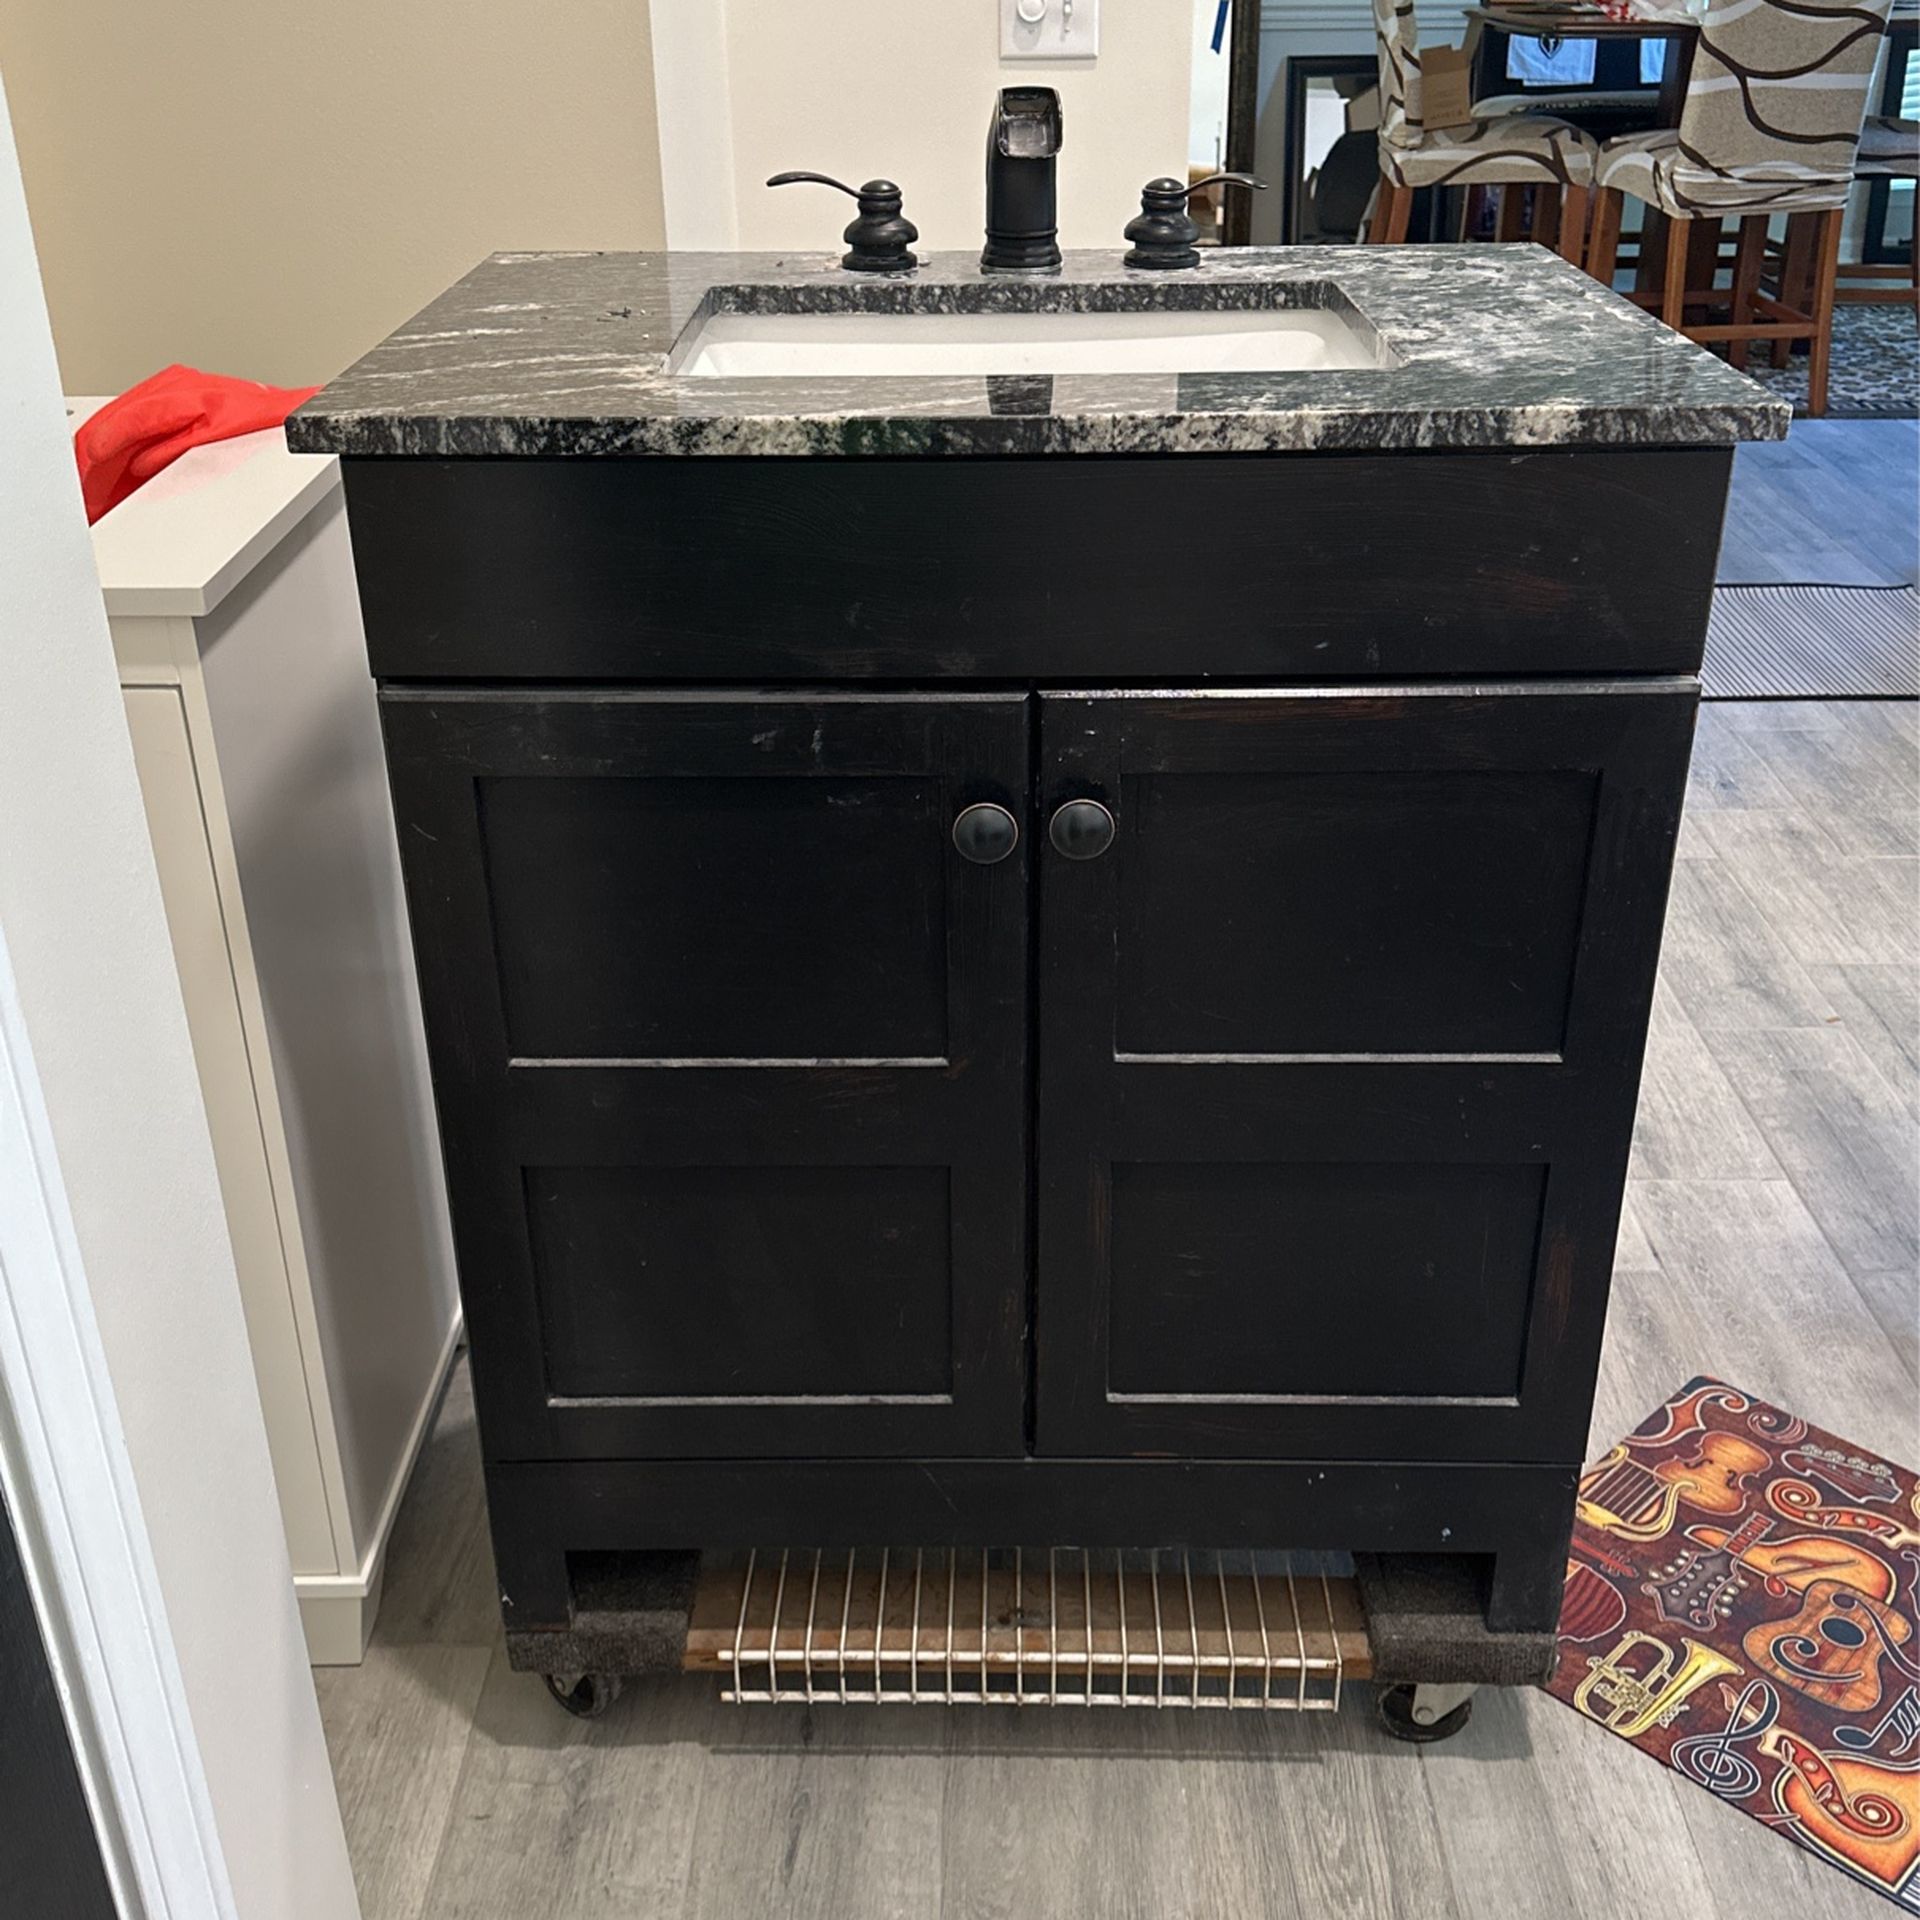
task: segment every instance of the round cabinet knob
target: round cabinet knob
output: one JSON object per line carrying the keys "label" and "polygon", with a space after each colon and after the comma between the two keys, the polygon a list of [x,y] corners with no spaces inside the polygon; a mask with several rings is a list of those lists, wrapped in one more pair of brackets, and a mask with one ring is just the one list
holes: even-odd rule
{"label": "round cabinet knob", "polygon": [[1112,843],[1115,832],[1114,817],[1107,807],[1098,801],[1082,799],[1063,804],[1052,815],[1048,834],[1054,847],[1064,857],[1074,860],[1088,860],[1099,857]]}
{"label": "round cabinet knob", "polygon": [[952,838],[957,851],[968,861],[983,865],[995,864],[1007,857],[1018,844],[1019,830],[1015,817],[1004,807],[990,803],[977,803],[964,808],[956,818],[952,830]]}

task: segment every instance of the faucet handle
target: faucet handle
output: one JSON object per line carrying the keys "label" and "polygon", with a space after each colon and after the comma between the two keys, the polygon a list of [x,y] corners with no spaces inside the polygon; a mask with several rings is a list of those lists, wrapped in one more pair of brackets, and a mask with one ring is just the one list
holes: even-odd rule
{"label": "faucet handle", "polygon": [[823,184],[847,194],[858,202],[859,214],[843,233],[849,248],[841,263],[846,270],[868,272],[900,272],[914,269],[919,264],[909,245],[919,237],[916,227],[904,217],[902,188],[887,179],[870,180],[857,188],[819,172],[793,171],[774,175],[766,183],[770,188],[799,183]]}
{"label": "faucet handle", "polygon": [[1189,211],[1189,196],[1205,187],[1224,183],[1263,191],[1267,183],[1247,173],[1221,172],[1193,182],[1183,182],[1167,176],[1150,181],[1142,188],[1140,213],[1127,225],[1124,237],[1134,244],[1123,260],[1128,267],[1165,270],[1197,267],[1201,258],[1195,245],[1199,230]]}
{"label": "faucet handle", "polygon": [[1267,183],[1251,174],[1237,171],[1222,171],[1190,183],[1183,190],[1185,196],[1189,197],[1203,188],[1218,184],[1226,184],[1244,187],[1254,190],[1266,190]]}
{"label": "faucet handle", "polygon": [[856,188],[825,174],[811,171],[788,171],[771,176],[765,184],[770,188],[799,183],[824,184],[859,200],[864,191],[880,190],[898,195],[899,191],[891,182],[875,181],[864,189]]}

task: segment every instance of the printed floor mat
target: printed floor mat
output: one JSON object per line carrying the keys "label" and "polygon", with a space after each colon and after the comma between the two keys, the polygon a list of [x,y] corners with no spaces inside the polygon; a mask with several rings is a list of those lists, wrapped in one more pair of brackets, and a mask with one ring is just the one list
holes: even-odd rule
{"label": "printed floor mat", "polygon": [[[1832,418],[1913,418],[1920,400],[1920,354],[1914,310],[1904,303],[1860,304],[1843,302],[1836,307],[1831,353],[1828,416]],[[1765,344],[1756,342],[1748,360],[1748,374],[1794,405],[1796,415],[1805,416],[1808,379],[1805,351],[1795,352],[1787,369],[1774,370]]]}
{"label": "printed floor mat", "polygon": [[1559,1632],[1560,1660],[1548,1691],[1693,1781],[1884,1895],[1900,1909],[1920,1914],[1920,1484],[1914,1474],[1713,1379],[1689,1383],[1582,1477]]}

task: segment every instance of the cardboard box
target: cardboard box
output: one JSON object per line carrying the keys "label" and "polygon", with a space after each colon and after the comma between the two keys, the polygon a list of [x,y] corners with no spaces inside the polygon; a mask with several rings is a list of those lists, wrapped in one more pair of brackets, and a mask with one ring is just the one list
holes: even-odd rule
{"label": "cardboard box", "polygon": [[1419,121],[1423,129],[1429,131],[1472,124],[1471,59],[1466,48],[1440,46],[1421,49]]}

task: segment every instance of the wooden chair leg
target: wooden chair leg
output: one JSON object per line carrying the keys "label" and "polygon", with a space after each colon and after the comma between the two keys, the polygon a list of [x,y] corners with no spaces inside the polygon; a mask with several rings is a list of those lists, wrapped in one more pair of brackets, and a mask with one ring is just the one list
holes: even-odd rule
{"label": "wooden chair leg", "polygon": [[1839,248],[1845,209],[1837,207],[1819,217],[1810,308],[1814,329],[1809,349],[1808,415],[1822,417],[1826,412]]}
{"label": "wooden chair leg", "polygon": [[1558,192],[1543,184],[1530,190],[1530,204],[1528,216],[1528,237],[1535,243],[1552,249],[1557,247],[1559,225],[1560,197]]}
{"label": "wooden chair leg", "polygon": [[1710,293],[1715,288],[1720,260],[1720,244],[1723,231],[1723,220],[1719,217],[1696,218],[1688,223],[1689,288],[1696,291],[1705,290]]}
{"label": "wooden chair leg", "polygon": [[1624,197],[1619,189],[1600,188],[1595,191],[1591,234],[1586,255],[1586,270],[1604,286],[1611,287],[1615,273]]}
{"label": "wooden chair leg", "polygon": [[[1783,304],[1804,309],[1809,303],[1806,291],[1811,272],[1813,235],[1809,215],[1793,214],[1788,216],[1782,261],[1777,288],[1777,297]],[[1773,345],[1772,364],[1778,370],[1790,365],[1793,341],[1780,338]]]}
{"label": "wooden chair leg", "polygon": [[1585,254],[1589,191],[1585,186],[1568,186],[1563,193],[1559,217],[1558,252],[1569,262],[1580,266]]}
{"label": "wooden chair leg", "polygon": [[1661,317],[1665,324],[1678,331],[1684,328],[1691,220],[1669,215],[1663,269]]}
{"label": "wooden chair leg", "polygon": [[1647,294],[1660,285],[1670,234],[1670,223],[1666,215],[1649,203],[1642,202],[1640,228],[1633,273],[1633,291],[1637,294]]}
{"label": "wooden chair leg", "polygon": [[[1731,324],[1738,325],[1754,318],[1754,300],[1758,290],[1765,250],[1768,222],[1765,216],[1748,216],[1739,221],[1737,248],[1733,274]],[[1745,370],[1750,342],[1736,339],[1729,343],[1729,360],[1734,367]]]}
{"label": "wooden chair leg", "polygon": [[1413,195],[1413,188],[1393,183],[1382,175],[1376,194],[1372,224],[1368,236],[1369,244],[1397,244],[1405,241],[1409,227]]}

